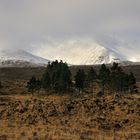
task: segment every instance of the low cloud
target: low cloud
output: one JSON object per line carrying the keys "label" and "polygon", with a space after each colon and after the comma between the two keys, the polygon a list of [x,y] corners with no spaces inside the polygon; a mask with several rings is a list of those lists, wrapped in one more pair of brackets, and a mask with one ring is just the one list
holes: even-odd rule
{"label": "low cloud", "polygon": [[[139,38],[140,34],[140,1],[136,0],[84,0],[72,0],[68,1],[64,0],[22,0],[24,1],[14,0],[10,1],[8,0],[0,1],[0,48],[21,48],[46,57],[52,57],[53,60],[58,53],[53,51],[56,49],[63,51],[68,53],[71,48],[79,49],[78,45],[73,44],[74,47],[68,43],[79,38],[82,38],[82,41],[80,45],[83,51],[94,43],[96,44],[100,44],[103,46],[120,51],[129,57],[130,53],[134,57],[138,55],[140,52],[139,48],[140,44]],[[85,45],[85,40],[88,41],[88,45]],[[49,54],[44,54],[45,49]],[[55,55],[51,54],[55,57],[50,56],[52,51]],[[64,48],[60,49],[61,43]],[[87,38],[94,40],[93,42],[90,41]],[[32,45],[37,46],[32,48]]]}

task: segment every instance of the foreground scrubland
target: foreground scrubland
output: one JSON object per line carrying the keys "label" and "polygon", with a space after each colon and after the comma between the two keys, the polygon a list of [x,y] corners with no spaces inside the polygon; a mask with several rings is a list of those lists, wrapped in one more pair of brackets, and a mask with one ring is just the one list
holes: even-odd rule
{"label": "foreground scrubland", "polygon": [[132,95],[128,94],[124,95],[105,95],[100,97],[95,94],[86,94],[71,94],[59,95],[55,94],[51,95],[39,95],[37,94],[33,96],[29,95],[0,95],[0,140],[52,140],[101,140],[126,140],[124,139],[133,140],[139,140],[140,138],[140,95]]}

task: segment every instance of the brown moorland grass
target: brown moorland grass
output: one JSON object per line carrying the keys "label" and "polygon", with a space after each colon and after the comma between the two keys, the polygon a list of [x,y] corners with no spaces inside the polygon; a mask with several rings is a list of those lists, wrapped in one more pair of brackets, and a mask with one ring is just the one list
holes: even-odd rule
{"label": "brown moorland grass", "polygon": [[113,139],[122,140],[126,139],[131,140],[140,140],[140,113],[140,107],[139,109],[140,101],[140,95],[120,95],[119,99],[112,95],[108,95],[98,98],[94,95],[90,94],[84,94],[76,96],[71,94],[63,95],[37,95],[37,94],[33,96],[29,95],[6,95],[0,96],[0,139],[15,140],[45,140],[49,139],[58,140],[95,140],[115,140]]}

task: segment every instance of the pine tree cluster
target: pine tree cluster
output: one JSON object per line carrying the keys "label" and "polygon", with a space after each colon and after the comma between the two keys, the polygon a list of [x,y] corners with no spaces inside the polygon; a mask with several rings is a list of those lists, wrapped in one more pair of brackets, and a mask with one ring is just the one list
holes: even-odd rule
{"label": "pine tree cluster", "polygon": [[132,72],[129,74],[125,73],[122,68],[117,64],[119,63],[113,63],[113,65],[110,69],[106,67],[107,66],[103,64],[100,69],[99,74],[99,79],[102,84],[103,90],[104,93],[104,87],[107,86],[113,91],[119,92],[123,92],[127,91],[132,92],[136,87],[136,80],[133,73]]}
{"label": "pine tree cluster", "polygon": [[93,68],[93,66],[86,74],[85,71],[83,69],[79,69],[74,77],[74,82],[72,82],[72,78],[71,77],[72,75],[68,65],[62,61],[58,62],[57,60],[50,63],[49,63],[44,74],[43,75],[41,80],[38,80],[34,77],[33,76],[27,84],[27,87],[32,93],[37,90],[41,90],[39,89],[42,88],[46,90],[55,90],[53,91],[61,92],[72,89],[78,89],[79,92],[86,88],[90,87],[94,83],[100,83],[101,88],[103,94],[105,90],[105,87],[108,87],[108,89],[113,91],[114,92],[122,92],[127,91],[131,92],[135,90],[133,89],[136,89],[136,80],[133,73],[132,72],[129,74],[125,73],[121,67],[116,63],[113,63],[113,64],[111,68],[107,68],[105,64],[102,64],[101,66],[98,75],[97,73]]}
{"label": "pine tree cluster", "polygon": [[71,73],[67,64],[62,61],[58,62],[57,60],[53,62],[48,64],[46,71],[43,76],[42,79],[42,85],[44,89],[59,91],[69,90],[68,89],[70,88],[71,82]]}

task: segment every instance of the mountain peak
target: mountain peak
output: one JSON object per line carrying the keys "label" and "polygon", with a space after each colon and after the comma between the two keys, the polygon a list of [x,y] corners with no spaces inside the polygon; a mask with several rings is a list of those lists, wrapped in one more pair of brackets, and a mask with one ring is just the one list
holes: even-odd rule
{"label": "mountain peak", "polygon": [[101,64],[105,63],[106,64],[114,62],[126,61],[126,58],[122,55],[110,49],[106,48],[102,46],[94,46],[96,47],[92,46],[94,47],[90,49],[89,52],[87,59],[86,58],[85,62],[83,61],[82,63],[89,65],[92,64]]}

